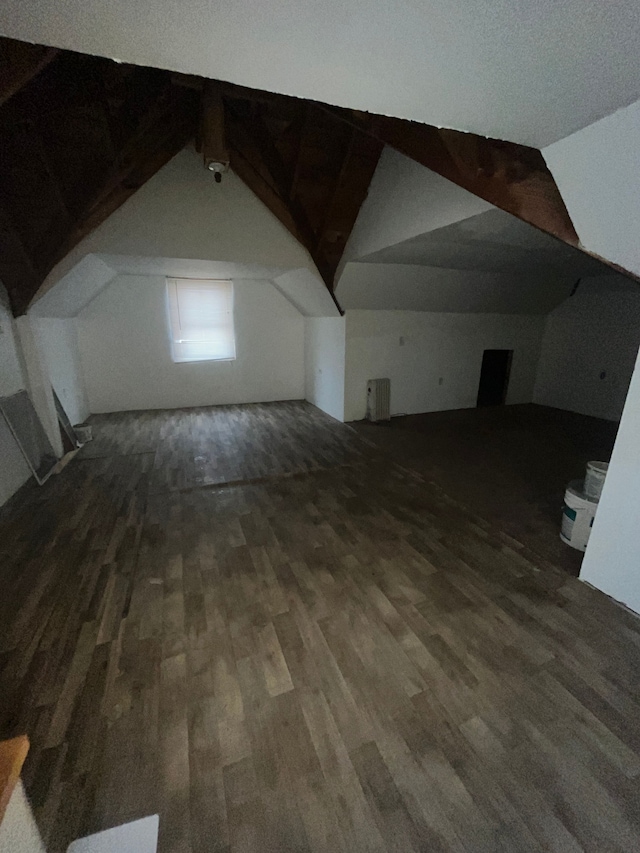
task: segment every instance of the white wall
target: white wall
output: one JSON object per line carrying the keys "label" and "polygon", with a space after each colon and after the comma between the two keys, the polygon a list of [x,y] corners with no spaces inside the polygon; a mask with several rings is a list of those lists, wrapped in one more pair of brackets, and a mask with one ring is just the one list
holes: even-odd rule
{"label": "white wall", "polygon": [[147,257],[187,258],[268,265],[285,268],[314,267],[307,252],[282,224],[232,171],[226,173],[218,185],[203,167],[201,155],[191,148],[185,148],[178,154],[74,249],[72,255],[94,252]]}
{"label": "white wall", "polygon": [[81,250],[79,254],[72,253],[61,261],[43,283],[29,309],[31,316],[68,318],[75,317],[83,307],[89,303],[116,275],[117,271],[104,262],[97,254],[83,254]]}
{"label": "white wall", "polygon": [[[221,183],[216,185],[211,174],[203,168],[201,156],[189,147],[179,153],[65,257],[48,276],[37,296],[45,304],[47,316],[61,316],[51,310],[43,295],[61,279],[65,304],[70,300],[81,308],[86,304],[83,291],[85,275],[70,274],[72,270],[90,254],[98,254],[102,260],[101,266],[94,272],[99,286],[108,282],[113,269],[108,256],[138,259],[178,259],[222,262],[269,267],[276,274],[303,267],[315,274],[319,288],[324,286],[308,253],[280,222],[233,172],[226,173]],[[86,285],[89,298],[96,296],[96,287]],[[151,271],[140,269],[143,275]]]}
{"label": "white wall", "polygon": [[47,317],[75,317],[105,287],[118,275],[132,275],[273,280],[281,291],[302,314],[313,316],[337,316],[339,312],[307,251],[233,172],[226,172],[221,184],[216,184],[211,173],[203,169],[201,156],[189,147],[180,152],[104,222],[74,248],[48,275],[30,309],[31,315]]}
{"label": "white wall", "polygon": [[402,154],[387,146],[383,151],[369,188],[367,197],[363,203],[345,249],[339,269],[343,269],[346,263],[363,257],[416,236],[451,224],[483,212],[494,209],[492,205]]}
{"label": "white wall", "polygon": [[46,853],[36,822],[21,779],[19,779],[12,793],[3,818],[0,823],[0,853]]}
{"label": "white wall", "polygon": [[[0,397],[9,396],[26,387],[16,347],[17,334],[12,316],[7,307],[6,296],[0,285]],[[29,477],[31,472],[4,418],[0,414],[0,506],[4,504]]]}
{"label": "white wall", "polygon": [[[543,153],[562,194],[581,241],[587,249],[617,263],[636,274],[640,274],[640,243],[637,238],[640,222],[640,101],[545,149]],[[581,578],[640,612],[640,442],[640,368],[636,362],[605,484],[581,572]]]}
{"label": "white wall", "polygon": [[598,510],[583,563],[580,577],[631,608],[640,614],[640,440],[640,356],[634,372]]}
{"label": "white wall", "polygon": [[340,421],[344,421],[345,392],[345,317],[336,318],[305,318],[305,399]]}
{"label": "white wall", "polygon": [[475,407],[484,348],[513,349],[514,353],[507,399],[508,404],[531,402],[544,322],[542,317],[487,314],[442,314],[400,311],[348,311],[346,315],[346,350],[345,421],[362,419],[366,413],[366,384],[369,379],[387,377],[391,380],[391,414],[408,414],[471,407]]}
{"label": "white wall", "polygon": [[543,154],[561,193],[582,244],[586,249],[640,276],[640,242],[637,237],[640,220],[640,100],[631,105],[544,149]]}
{"label": "white wall", "polygon": [[90,414],[82,375],[77,334],[77,323],[76,319],[44,318],[32,319],[39,345],[50,380],[72,424],[82,423]]}
{"label": "white wall", "polygon": [[304,398],[304,318],[269,281],[234,281],[237,359],[229,362],[173,363],[171,356],[167,320],[165,279],[161,277],[119,276],[79,315],[78,336],[82,367],[90,409],[92,413],[295,399]]}
{"label": "white wall", "polygon": [[581,280],[577,292],[547,316],[534,394],[534,402],[609,420],[620,420],[640,344],[640,285],[621,277],[603,276]]}

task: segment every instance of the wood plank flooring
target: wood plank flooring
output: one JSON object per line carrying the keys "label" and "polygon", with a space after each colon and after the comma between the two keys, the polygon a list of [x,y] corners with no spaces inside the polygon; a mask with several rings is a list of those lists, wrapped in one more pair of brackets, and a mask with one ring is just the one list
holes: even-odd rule
{"label": "wood plank flooring", "polygon": [[564,494],[569,481],[584,478],[587,460],[610,460],[618,427],[617,423],[535,404],[520,404],[429,413],[392,418],[389,422],[373,425],[363,420],[354,425],[360,435],[390,453],[396,461],[439,483],[446,492],[549,560],[577,577],[580,573],[582,554],[562,543],[557,532]]}
{"label": "wood plank flooring", "polygon": [[160,816],[160,853],[211,853],[215,851],[509,851],[640,851],[640,624],[636,618],[452,501],[438,487],[360,440],[354,432],[302,402],[202,410],[111,415],[93,418],[96,440],[43,488],[26,487],[0,512],[0,736],[28,733],[32,743],[24,780],[49,850],[58,853],[74,838],[157,812]]}

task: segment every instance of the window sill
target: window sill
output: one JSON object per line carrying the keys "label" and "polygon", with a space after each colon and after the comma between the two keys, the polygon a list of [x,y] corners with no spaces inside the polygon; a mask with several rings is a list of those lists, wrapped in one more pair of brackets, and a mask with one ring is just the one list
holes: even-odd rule
{"label": "window sill", "polygon": [[213,363],[231,363],[237,360],[237,356],[232,358],[222,359],[210,359],[206,358],[202,359],[178,359],[174,358],[172,359],[173,363],[178,364],[190,364]]}

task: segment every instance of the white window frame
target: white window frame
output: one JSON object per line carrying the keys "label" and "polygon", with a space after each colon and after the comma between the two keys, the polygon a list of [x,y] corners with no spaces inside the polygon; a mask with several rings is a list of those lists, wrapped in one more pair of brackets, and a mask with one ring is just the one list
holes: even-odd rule
{"label": "white window frame", "polygon": [[[201,362],[205,361],[228,362],[236,360],[236,349],[234,311],[234,289],[232,280],[208,279],[166,278],[168,324],[172,358],[175,363]],[[201,327],[197,329],[182,326],[181,321],[179,304],[179,292],[181,285],[190,289],[217,290],[222,292],[228,306],[227,310],[221,309],[221,317],[227,317],[227,333],[230,332],[231,342],[224,356],[216,356],[206,352],[206,345],[210,340],[212,348],[216,346],[216,332],[214,328]],[[188,353],[189,343],[203,345],[206,353],[196,356]],[[224,323],[219,325],[224,329]]]}

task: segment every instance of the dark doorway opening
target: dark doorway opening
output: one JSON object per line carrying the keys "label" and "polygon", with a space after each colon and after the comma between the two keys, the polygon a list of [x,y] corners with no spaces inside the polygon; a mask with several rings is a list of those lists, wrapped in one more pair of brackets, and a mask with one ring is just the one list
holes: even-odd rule
{"label": "dark doorway opening", "polygon": [[505,404],[513,353],[513,350],[494,350],[484,350],[477,401],[477,407],[500,405]]}

